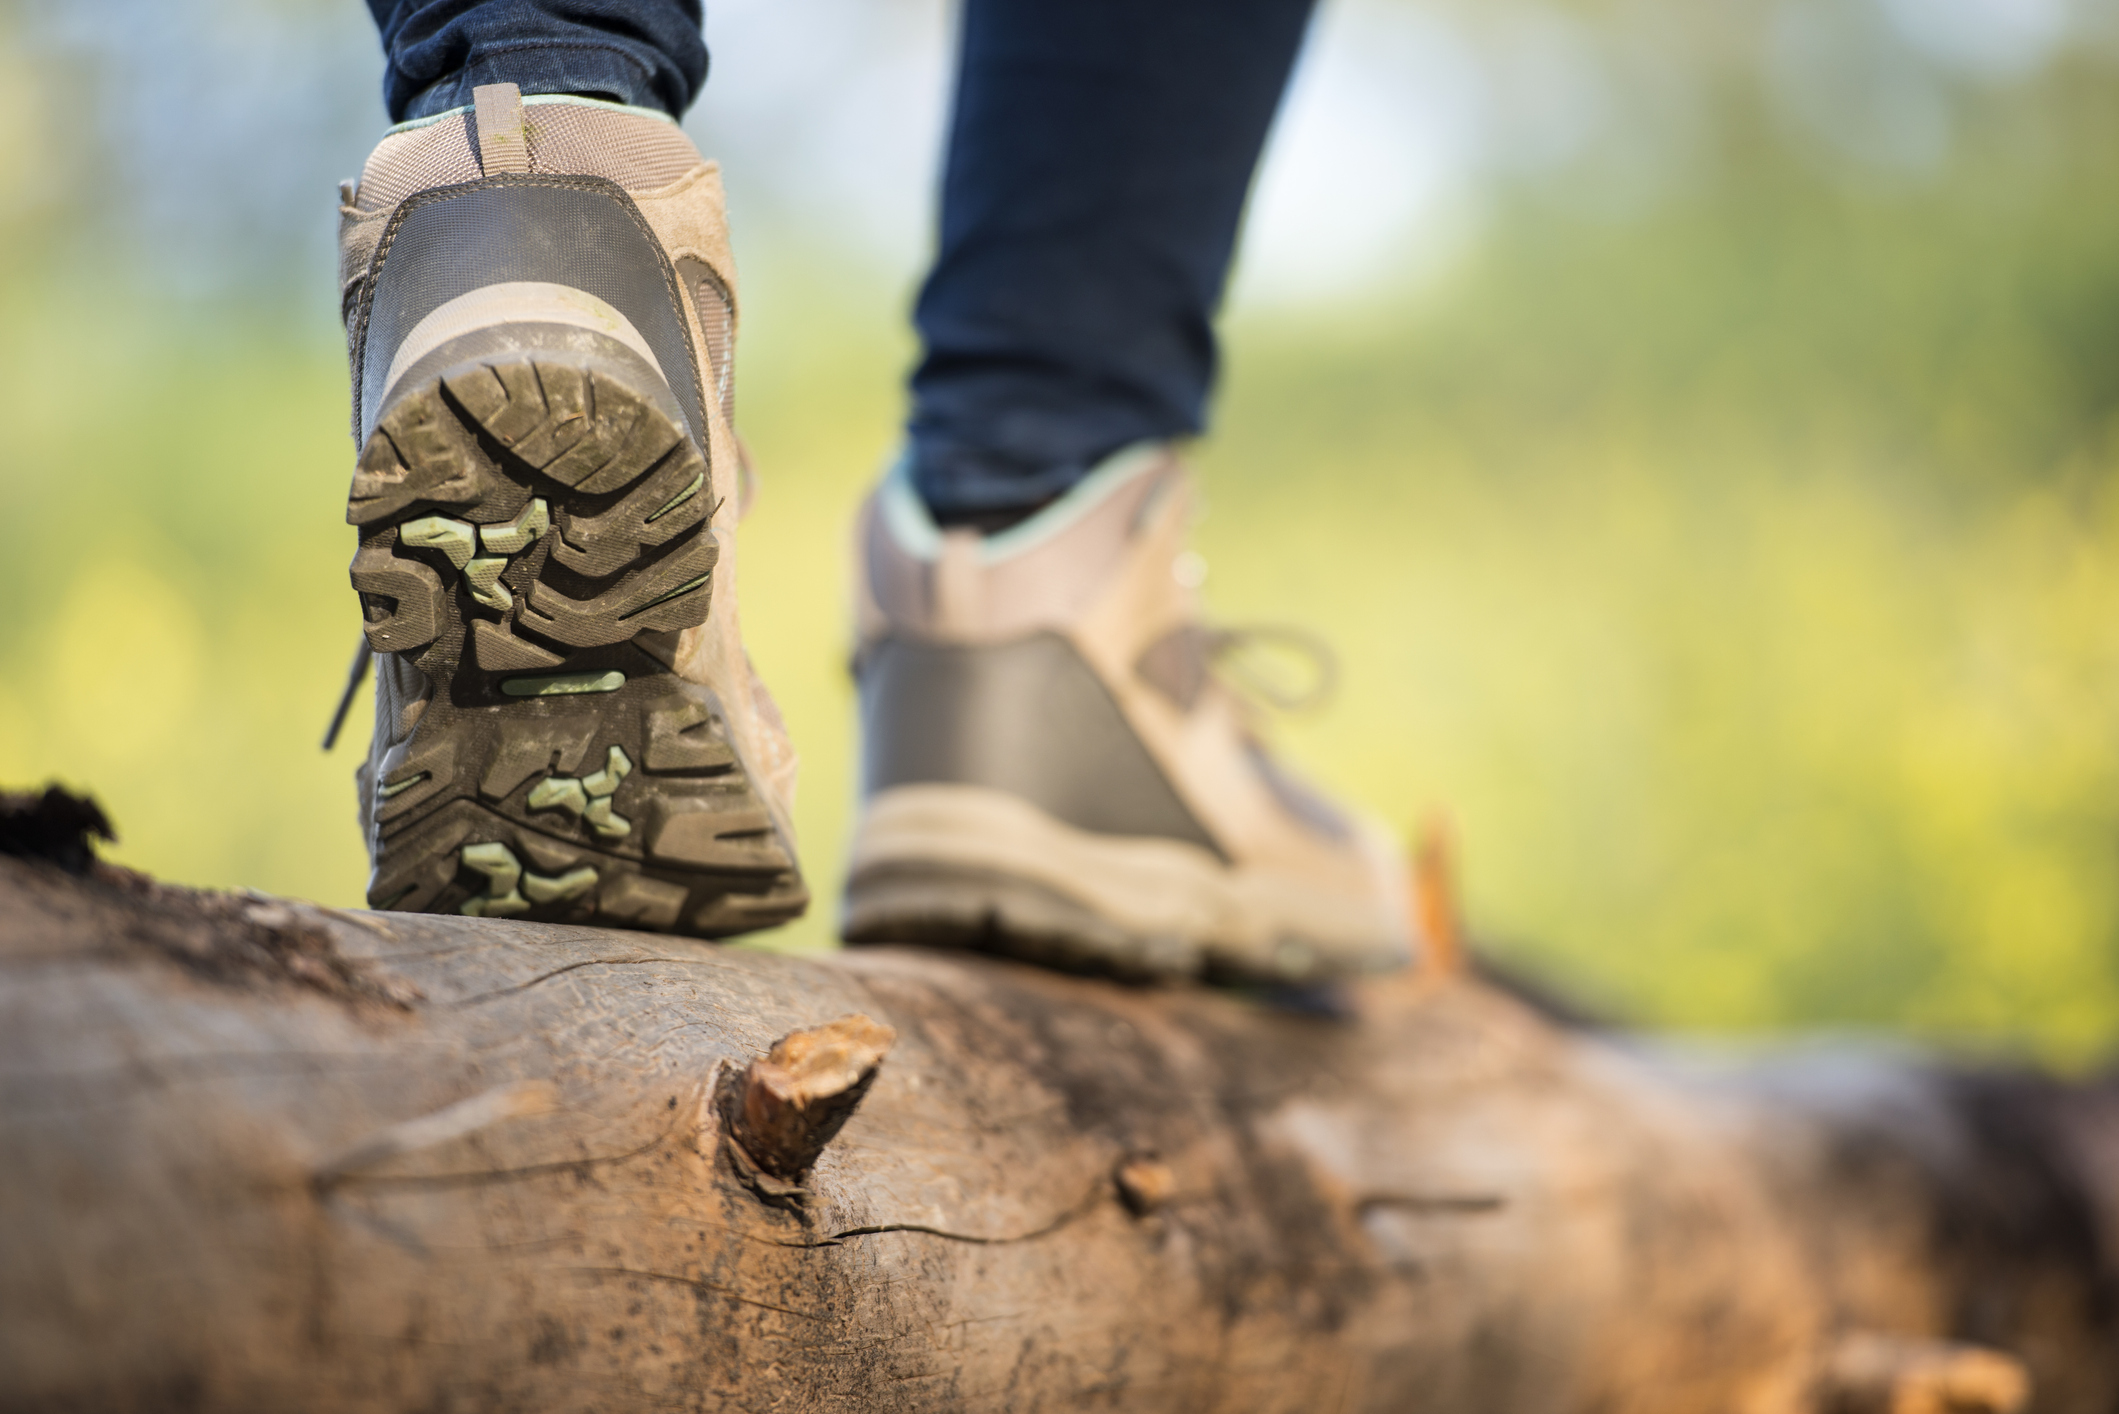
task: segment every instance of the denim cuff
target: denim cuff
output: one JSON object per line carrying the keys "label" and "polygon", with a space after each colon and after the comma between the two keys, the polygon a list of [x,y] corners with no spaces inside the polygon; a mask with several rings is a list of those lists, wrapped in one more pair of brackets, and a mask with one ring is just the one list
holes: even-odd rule
{"label": "denim cuff", "polygon": [[1049,461],[1025,459],[915,431],[911,439],[909,480],[932,515],[945,522],[956,518],[1032,511],[1069,492],[1087,476],[1101,458],[1071,458]]}
{"label": "denim cuff", "polygon": [[674,115],[668,97],[658,90],[654,68],[619,45],[523,45],[504,48],[481,48],[464,68],[446,76],[412,98],[396,121],[411,121],[440,114],[471,104],[473,88],[489,84],[514,82],[524,95],[570,95],[597,98]]}

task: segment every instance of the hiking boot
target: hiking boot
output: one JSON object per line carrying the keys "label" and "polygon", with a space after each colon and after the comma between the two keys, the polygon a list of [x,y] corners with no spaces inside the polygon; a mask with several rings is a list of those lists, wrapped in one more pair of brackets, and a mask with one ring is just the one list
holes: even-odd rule
{"label": "hiking boot", "polygon": [[1058,966],[1128,975],[1299,983],[1399,966],[1410,956],[1405,891],[1398,853],[1381,827],[1342,812],[1292,779],[1257,742],[1248,705],[1214,672],[1216,637],[1200,625],[1185,539],[1191,517],[1189,478],[1167,450],[1143,447],[1113,456],[1066,496],[998,535],[937,528],[900,466],[871,498],[860,519],[858,674],[864,744],[863,798],[843,910],[848,942],[920,941],[982,947]]}
{"label": "hiking boot", "polygon": [[374,908],[585,922],[722,936],[784,922],[806,906],[788,819],[795,762],[774,708],[740,646],[732,578],[739,454],[730,426],[734,288],[718,173],[665,116],[590,100],[523,98],[512,84],[477,89],[473,107],[392,129],[342,199],[341,270],[359,456],[347,513],[360,538],[350,571],[377,664],[376,735],[359,783]]}

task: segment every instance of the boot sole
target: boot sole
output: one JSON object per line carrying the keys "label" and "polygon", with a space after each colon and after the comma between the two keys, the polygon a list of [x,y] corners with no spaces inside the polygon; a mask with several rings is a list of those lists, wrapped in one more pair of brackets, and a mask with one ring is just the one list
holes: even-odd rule
{"label": "boot sole", "polygon": [[973,948],[1055,967],[1144,980],[1193,977],[1242,982],[1305,982],[1394,968],[1404,962],[1403,946],[1385,924],[1354,913],[1341,900],[1291,881],[1229,867],[1199,847],[1178,840],[1100,835],[1072,828],[1008,793],[975,786],[928,784],[886,788],[868,802],[857,831],[842,915],[842,937],[854,944],[905,942]]}
{"label": "boot sole", "polygon": [[373,649],[405,656],[431,683],[427,698],[405,710],[409,732],[364,773],[375,862],[367,897],[376,908],[610,925],[727,937],[793,919],[808,902],[787,830],[752,784],[716,693],[673,672],[678,634],[706,619],[717,547],[708,529],[716,503],[707,463],[664,402],[637,389],[635,371],[592,355],[498,354],[456,365],[392,397],[358,462],[347,514],[362,542],[350,570]]}

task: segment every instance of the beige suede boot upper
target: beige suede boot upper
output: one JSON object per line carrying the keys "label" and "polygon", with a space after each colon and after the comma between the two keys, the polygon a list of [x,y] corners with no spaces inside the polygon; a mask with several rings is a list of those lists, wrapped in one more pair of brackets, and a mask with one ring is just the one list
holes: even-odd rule
{"label": "beige suede boot upper", "polygon": [[1167,449],[1143,447],[1110,459],[1070,496],[1000,536],[937,530],[905,480],[894,476],[867,503],[860,522],[859,627],[867,778],[845,914],[849,937],[876,940],[924,928],[1050,960],[1128,972],[1300,980],[1397,966],[1409,955],[1403,872],[1388,832],[1321,799],[1288,776],[1259,745],[1253,708],[1214,673],[1195,588],[1182,569],[1193,499],[1187,474]]}

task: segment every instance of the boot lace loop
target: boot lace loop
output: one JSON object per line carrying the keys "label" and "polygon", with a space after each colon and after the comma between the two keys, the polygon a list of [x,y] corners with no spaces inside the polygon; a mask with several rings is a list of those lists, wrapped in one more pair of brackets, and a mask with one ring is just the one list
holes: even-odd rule
{"label": "boot lace loop", "polygon": [[1336,696],[1340,678],[1339,656],[1322,636],[1298,624],[1252,623],[1215,626],[1204,629],[1204,649],[1218,679],[1247,701],[1288,715],[1320,710]]}

